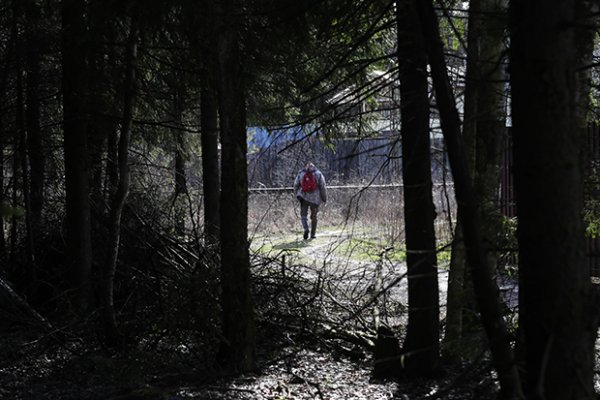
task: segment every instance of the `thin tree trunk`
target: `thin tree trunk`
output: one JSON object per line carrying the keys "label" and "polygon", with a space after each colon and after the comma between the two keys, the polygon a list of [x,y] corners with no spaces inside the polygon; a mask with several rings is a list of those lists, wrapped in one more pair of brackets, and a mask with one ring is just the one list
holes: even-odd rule
{"label": "thin tree trunk", "polygon": [[453,241],[451,247],[451,256],[448,279],[446,318],[446,322],[445,333],[442,345],[442,355],[445,361],[452,362],[458,362],[461,358],[465,358],[466,354],[465,349],[462,342],[463,336],[465,309],[467,305],[466,300],[465,276],[466,272],[466,252],[461,224],[461,215],[457,213],[457,222],[454,232]]}
{"label": "thin tree trunk", "polygon": [[493,279],[490,267],[483,248],[479,210],[475,199],[469,174],[464,145],[460,132],[460,121],[456,107],[454,97],[447,74],[437,18],[431,1],[414,0],[418,11],[427,48],[436,100],[440,115],[442,129],[452,170],[459,212],[465,217],[461,219],[468,259],[471,270],[475,292],[481,315],[483,325],[489,340],[493,363],[498,373],[502,398],[513,398],[521,396],[521,389],[506,324],[503,318],[498,288]]}
{"label": "thin tree trunk", "polygon": [[[474,293],[467,287],[472,286],[468,274],[467,259],[461,222],[462,214],[457,211],[457,222],[452,243],[448,282],[446,327],[443,346],[443,356],[448,361],[457,361],[463,358],[469,358],[471,351],[463,341],[465,336],[463,330],[469,326],[472,321],[468,314],[473,303],[469,297]],[[475,161],[475,147],[477,132],[477,125],[476,121],[480,78],[478,70],[481,27],[480,0],[470,0],[469,5],[469,12],[467,28],[467,55],[464,100],[464,116],[462,130],[462,135],[465,145],[466,162],[470,177],[472,178]]]}
{"label": "thin tree trunk", "polygon": [[407,255],[409,316],[406,337],[403,348],[405,370],[408,374],[422,376],[431,375],[439,366],[439,296],[434,222],[435,214],[432,192],[429,128],[429,106],[427,72],[427,60],[418,17],[411,1],[397,3],[405,6],[397,8],[399,69],[401,102],[402,165],[404,189],[404,212]]}
{"label": "thin tree trunk", "polygon": [[107,143],[106,172],[105,195],[106,199],[111,199],[117,189],[119,179],[118,158],[118,151],[119,133],[115,126],[115,128],[109,132]]}
{"label": "thin tree trunk", "polygon": [[577,96],[576,49],[577,36],[574,21],[576,4],[575,0],[511,2],[511,75],[515,178],[518,225],[519,261],[519,325],[523,330],[527,393],[533,399],[594,399],[594,351],[598,314],[592,301],[590,278],[585,255],[584,231],[582,218],[583,196],[582,170],[580,160],[582,137],[577,131],[578,113],[574,102]]}
{"label": "thin tree trunk", "polygon": [[577,121],[577,127],[584,128],[581,132],[585,131],[588,125],[588,116],[590,112],[590,93],[593,85],[592,76],[594,57],[594,47],[597,42],[595,38],[597,31],[596,26],[598,22],[598,14],[600,11],[600,3],[596,0],[584,0],[576,2],[576,46],[577,78],[577,89],[575,101]]}
{"label": "thin tree trunk", "polygon": [[[5,213],[4,209],[6,202],[4,191],[5,191],[4,168],[5,158],[4,153],[5,149],[4,144],[4,135],[5,135],[3,122],[2,119],[2,115],[0,115],[0,211],[0,262],[5,260],[7,248],[6,248],[5,225]],[[0,106],[2,105],[0,102]]]}
{"label": "thin tree trunk", "polygon": [[20,163],[21,192],[23,200],[25,212],[25,234],[27,269],[27,291],[29,296],[34,296],[37,285],[37,276],[35,264],[33,240],[31,207],[28,170],[29,172],[27,148],[26,112],[25,105],[23,75],[23,41],[19,32],[19,24],[18,22],[22,15],[23,11],[18,1],[13,0],[13,34],[15,39],[14,43],[16,86],[16,127],[14,139],[15,153],[17,149],[18,142],[18,159]]}
{"label": "thin tree trunk", "polygon": [[220,353],[221,360],[233,370],[239,373],[247,372],[255,368],[255,328],[253,303],[251,291],[250,270],[247,230],[248,216],[247,202],[248,198],[245,92],[242,77],[242,61],[240,53],[240,22],[241,4],[235,0],[227,0],[222,3],[223,9],[217,14],[221,16],[221,31],[217,41],[219,70],[219,94],[222,153],[221,169],[222,173],[221,188],[221,276],[222,292],[221,296],[223,340]]}
{"label": "thin tree trunk", "polygon": [[219,202],[220,194],[220,178],[219,155],[218,143],[219,139],[218,128],[218,114],[217,99],[211,87],[206,87],[201,90],[201,135],[202,157],[203,183],[204,221],[204,233],[208,245],[217,245],[219,241],[220,221],[220,206]]}
{"label": "thin tree trunk", "polygon": [[[0,208],[5,208],[7,201],[5,197],[5,173],[4,169],[5,163],[5,147],[6,133],[2,114],[0,114]],[[6,260],[7,250],[7,246],[5,232],[5,219],[6,215],[5,210],[0,212],[0,260]],[[0,83],[0,93],[5,93],[8,77],[8,66],[6,66],[2,69],[2,73]],[[4,104],[4,99],[0,96],[0,108],[3,108]]]}
{"label": "thin tree trunk", "polygon": [[130,138],[134,107],[135,87],[135,63],[137,56],[137,48],[138,28],[134,17],[132,18],[126,52],[126,67],[124,85],[123,111],[118,146],[118,165],[119,177],[115,192],[110,205],[109,216],[109,233],[106,262],[103,280],[104,285],[102,300],[102,307],[105,331],[108,341],[113,343],[120,335],[118,330],[114,305],[114,281],[118,258],[120,243],[121,216],[129,192],[130,176],[128,157]]}
{"label": "thin tree trunk", "polygon": [[41,50],[39,42],[41,38],[39,27],[40,11],[35,1],[30,0],[26,5],[26,39],[27,43],[26,62],[26,95],[27,144],[29,156],[30,178],[30,205],[32,240],[35,248],[37,241],[36,236],[40,231],[44,198],[45,157],[43,147],[40,117],[40,102],[39,98],[40,86]]}
{"label": "thin tree trunk", "polygon": [[[467,63],[463,133],[470,174],[473,179],[475,200],[481,207],[480,211],[483,231],[483,241],[490,266],[495,271],[498,261],[499,236],[502,231],[501,217],[498,202],[498,190],[500,182],[500,163],[505,133],[505,97],[504,93],[505,71],[503,60],[506,50],[504,43],[504,33],[506,25],[507,7],[504,0],[472,0],[469,4]],[[458,224],[456,230],[448,294],[448,318],[446,344],[446,355],[452,358],[468,355],[470,349],[479,353],[476,342],[466,343],[462,339],[469,337],[476,338],[475,332],[462,332],[463,329],[473,330],[473,320],[468,316],[476,314],[474,295],[469,270],[465,264],[464,248],[461,228]],[[466,275],[461,279],[455,279],[460,272]],[[460,319],[460,330],[453,324]],[[463,281],[463,287],[457,287],[459,281]],[[461,299],[459,304],[455,296]]]}
{"label": "thin tree trunk", "polygon": [[476,123],[477,123],[474,172],[474,186],[476,201],[480,204],[483,227],[483,237],[486,254],[491,267],[496,271],[498,264],[498,252],[500,236],[503,227],[499,204],[499,195],[501,163],[504,140],[506,134],[506,96],[504,92],[504,87],[507,77],[504,63],[506,54],[505,35],[507,18],[508,4],[506,0],[479,0],[481,3],[482,27],[480,39],[478,75],[480,79]]}
{"label": "thin tree trunk", "polygon": [[220,192],[219,141],[217,83],[218,66],[215,60],[217,56],[215,51],[214,40],[215,35],[213,22],[210,17],[213,13],[210,4],[206,3],[202,9],[201,19],[203,28],[200,39],[202,43],[196,43],[196,48],[201,49],[200,56],[203,66],[203,80],[201,89],[200,112],[203,182],[204,230],[206,244],[210,247],[218,246],[220,231]]}
{"label": "thin tree trunk", "polygon": [[174,149],[174,179],[173,206],[175,225],[175,230],[177,235],[181,236],[185,234],[185,225],[186,203],[187,199],[183,197],[188,193],[187,187],[186,170],[186,149],[184,137],[183,115],[184,95],[184,90],[180,87],[176,87],[173,102],[173,108],[174,126],[173,133],[175,146]]}
{"label": "thin tree trunk", "polygon": [[85,59],[86,33],[84,13],[85,0],[62,0],[62,81],[64,125],[64,147],[66,194],[66,215],[67,245],[71,263],[68,272],[71,279],[79,312],[83,313],[89,309],[91,297],[91,232],[87,152],[87,118],[85,112],[85,103],[87,99],[87,67]]}
{"label": "thin tree trunk", "polygon": [[14,210],[17,210],[19,206],[18,189],[18,184],[20,176],[20,170],[19,153],[17,148],[18,138],[18,130],[15,130],[15,134],[13,135],[12,156],[12,177],[11,203],[13,210],[11,217],[10,236],[10,252],[9,259],[10,263],[14,265],[16,263],[17,255],[17,251],[18,235],[19,231],[18,226],[18,218]]}

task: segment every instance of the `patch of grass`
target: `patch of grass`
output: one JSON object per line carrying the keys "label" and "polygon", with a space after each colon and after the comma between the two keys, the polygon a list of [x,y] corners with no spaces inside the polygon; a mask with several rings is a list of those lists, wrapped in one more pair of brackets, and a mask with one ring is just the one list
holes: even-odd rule
{"label": "patch of grass", "polygon": [[300,239],[300,240],[297,239],[292,241],[287,241],[277,244],[273,245],[272,248],[274,250],[290,251],[291,250],[299,250],[301,249],[309,246],[309,242],[305,240]]}
{"label": "patch of grass", "polygon": [[451,256],[451,251],[449,247],[446,247],[442,249],[444,250],[438,250],[437,255],[436,253],[437,259],[437,263],[438,267],[445,269],[449,268],[450,264]]}
{"label": "patch of grass", "polygon": [[295,234],[291,235],[288,235],[276,237],[269,237],[263,236],[254,238],[251,244],[251,250],[259,254],[269,256],[278,255],[284,253],[298,253],[302,251],[302,249],[307,247],[311,244],[307,241],[299,239],[299,235]]}
{"label": "patch of grass", "polygon": [[[379,260],[384,249],[389,247],[375,239],[371,239],[359,238],[361,239],[352,238],[338,246],[335,253],[360,261],[370,261],[375,262]],[[387,252],[387,258],[394,262],[402,262],[406,260],[406,252],[404,247],[397,249],[393,248]]]}

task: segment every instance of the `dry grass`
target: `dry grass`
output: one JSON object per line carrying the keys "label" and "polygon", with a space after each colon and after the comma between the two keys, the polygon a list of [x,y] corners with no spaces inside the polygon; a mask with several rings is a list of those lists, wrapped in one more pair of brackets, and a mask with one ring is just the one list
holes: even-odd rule
{"label": "dry grass", "polygon": [[[330,188],[328,192],[329,198],[327,204],[321,207],[319,214],[319,229],[341,230],[353,236],[353,232],[362,238],[376,238],[383,246],[400,246],[404,245],[403,198],[402,187],[384,189],[370,188],[364,190],[340,188]],[[290,191],[252,193],[249,198],[249,230],[251,236],[283,236],[301,231],[299,203]],[[438,243],[447,243],[451,237],[453,216],[455,215],[455,207],[452,193],[439,186],[434,190],[434,201],[437,213],[436,230]]]}

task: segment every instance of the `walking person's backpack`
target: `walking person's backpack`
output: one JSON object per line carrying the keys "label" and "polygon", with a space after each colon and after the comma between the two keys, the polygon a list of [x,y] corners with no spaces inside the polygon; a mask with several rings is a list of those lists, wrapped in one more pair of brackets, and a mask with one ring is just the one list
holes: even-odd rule
{"label": "walking person's backpack", "polygon": [[306,170],[303,176],[301,183],[302,191],[306,193],[310,193],[316,190],[317,190],[318,186],[316,178],[312,172],[313,171],[307,170]]}

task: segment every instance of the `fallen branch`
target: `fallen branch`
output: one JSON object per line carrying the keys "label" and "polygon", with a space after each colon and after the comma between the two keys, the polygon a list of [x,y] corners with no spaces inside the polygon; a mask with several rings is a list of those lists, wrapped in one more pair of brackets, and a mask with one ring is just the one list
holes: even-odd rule
{"label": "fallen branch", "polygon": [[26,300],[19,296],[4,279],[0,277],[0,319],[5,319],[17,323],[36,326],[40,326],[46,329],[51,329],[51,324],[28,304]]}

